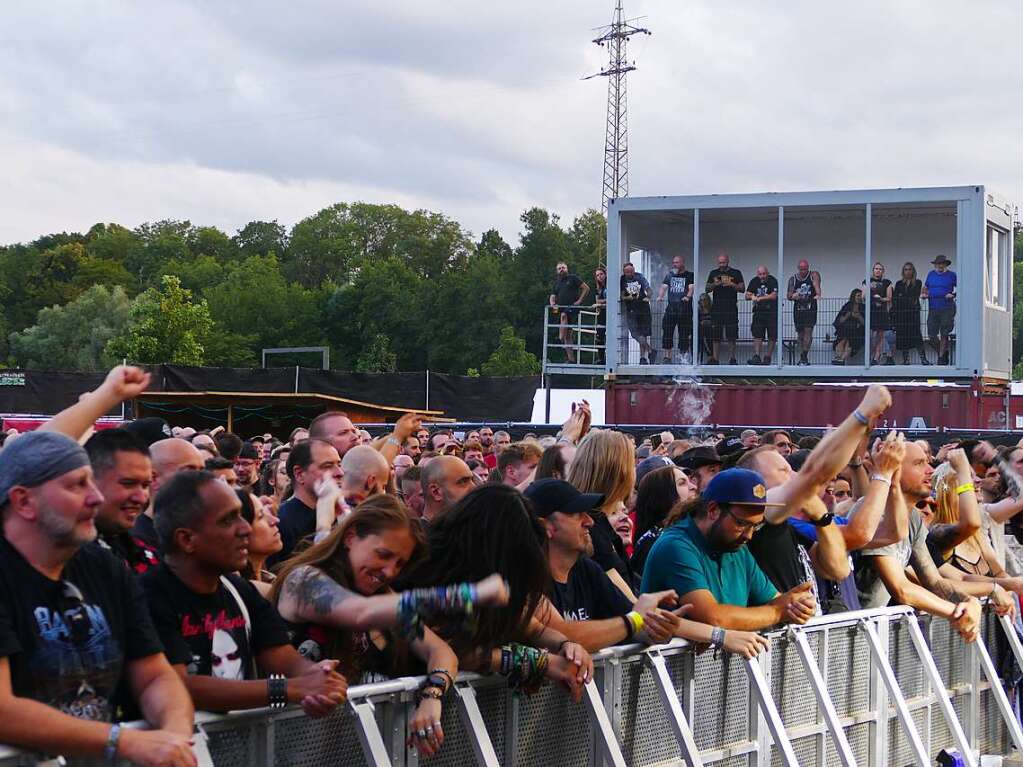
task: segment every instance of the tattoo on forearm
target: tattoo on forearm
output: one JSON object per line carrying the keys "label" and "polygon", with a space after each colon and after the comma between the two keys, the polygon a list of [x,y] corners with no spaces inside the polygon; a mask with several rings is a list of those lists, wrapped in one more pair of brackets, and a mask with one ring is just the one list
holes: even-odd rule
{"label": "tattoo on forearm", "polygon": [[353,594],[313,567],[306,566],[297,569],[289,575],[284,587],[287,595],[293,599],[299,611],[308,606],[319,616],[329,615],[336,606]]}

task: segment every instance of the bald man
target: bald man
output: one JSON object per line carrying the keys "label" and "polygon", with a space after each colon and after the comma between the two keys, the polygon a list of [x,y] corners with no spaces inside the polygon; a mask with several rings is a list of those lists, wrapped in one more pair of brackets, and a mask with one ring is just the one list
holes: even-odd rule
{"label": "bald man", "polygon": [[427,522],[431,521],[442,512],[452,506],[474,488],[475,484],[473,473],[465,462],[454,456],[437,456],[424,467],[420,465],[424,507],[422,513],[422,519]]}
{"label": "bald man", "polygon": [[[152,444],[149,449],[153,473],[153,479],[150,488],[150,499],[155,498],[157,491],[177,473],[184,470],[198,471],[203,469],[205,464],[202,453],[190,442],[177,438],[171,438],[158,441]],[[146,510],[138,516],[132,529],[132,534],[150,546],[158,549],[159,543],[154,523],[154,512],[152,500]]]}
{"label": "bald man", "polygon": [[341,483],[341,490],[346,503],[352,508],[371,496],[385,492],[390,478],[390,468],[386,458],[372,446],[361,445],[349,449],[342,459],[341,468],[344,474]]}

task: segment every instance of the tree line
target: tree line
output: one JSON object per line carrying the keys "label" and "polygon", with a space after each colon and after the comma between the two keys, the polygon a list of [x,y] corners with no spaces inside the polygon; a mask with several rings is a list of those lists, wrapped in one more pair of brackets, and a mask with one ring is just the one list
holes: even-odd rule
{"label": "tree line", "polygon": [[[542,341],[542,314],[558,260],[565,260],[588,281],[605,254],[606,222],[601,212],[589,210],[564,227],[556,214],[536,207],[522,213],[519,241],[514,247],[491,229],[477,240],[455,221],[439,213],[364,203],[336,203],[297,223],[289,230],[275,221],[251,221],[232,235],[213,227],[171,220],[143,224],[132,230],[117,224],[96,224],[86,233],[47,234],[32,242],[0,246],[0,358],[7,366],[97,372],[126,357],[134,362],[247,367],[259,366],[264,347],[329,346],[333,368],[366,372],[427,369],[459,374],[515,375],[538,372]],[[267,364],[312,364],[312,357],[297,359],[276,358]]]}

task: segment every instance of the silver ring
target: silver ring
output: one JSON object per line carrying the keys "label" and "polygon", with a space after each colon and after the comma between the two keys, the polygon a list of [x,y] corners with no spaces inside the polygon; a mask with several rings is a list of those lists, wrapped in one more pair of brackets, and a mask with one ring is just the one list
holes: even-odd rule
{"label": "silver ring", "polygon": [[432,724],[425,726],[425,732],[428,733],[432,733],[434,728]]}
{"label": "silver ring", "polygon": [[421,729],[416,732],[418,738],[422,739],[426,737],[426,731],[423,729]]}
{"label": "silver ring", "polygon": [[432,726],[438,728],[436,729],[440,729],[441,726],[441,722],[439,721],[435,721]]}

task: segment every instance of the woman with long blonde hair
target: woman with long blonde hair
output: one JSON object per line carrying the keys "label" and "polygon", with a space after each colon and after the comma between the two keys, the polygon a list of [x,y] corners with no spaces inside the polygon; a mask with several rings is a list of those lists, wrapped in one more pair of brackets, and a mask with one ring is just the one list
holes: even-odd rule
{"label": "woman with long blonde hair", "polygon": [[625,545],[612,527],[609,517],[623,505],[632,493],[635,483],[634,445],[624,433],[610,430],[590,431],[580,443],[567,480],[581,492],[601,494],[605,497],[600,508],[590,513],[595,523],[590,531],[594,551],[592,556],[601,566],[615,584],[631,602],[636,602],[634,576],[629,565]]}

